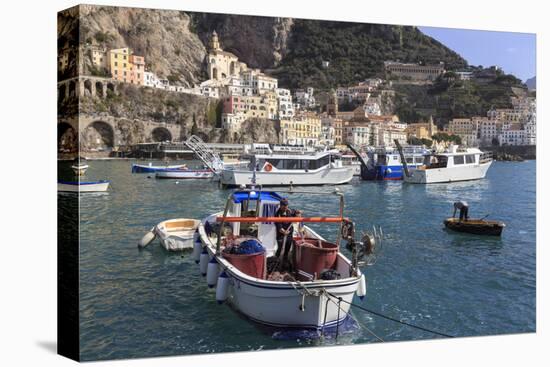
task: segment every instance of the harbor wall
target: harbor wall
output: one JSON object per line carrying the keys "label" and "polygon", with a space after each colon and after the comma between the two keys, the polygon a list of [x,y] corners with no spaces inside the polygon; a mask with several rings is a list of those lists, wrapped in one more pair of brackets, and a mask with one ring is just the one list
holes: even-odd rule
{"label": "harbor wall", "polygon": [[493,146],[481,147],[480,149],[484,151],[488,151],[492,152],[495,159],[505,161],[528,160],[532,160],[536,159],[536,145],[528,145],[516,146],[508,145],[506,146]]}

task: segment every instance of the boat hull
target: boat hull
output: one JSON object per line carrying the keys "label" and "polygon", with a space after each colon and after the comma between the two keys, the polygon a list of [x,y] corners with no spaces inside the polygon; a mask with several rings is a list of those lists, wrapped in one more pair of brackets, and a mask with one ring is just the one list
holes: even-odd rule
{"label": "boat hull", "polygon": [[[363,180],[403,180],[403,169],[402,165],[378,165],[374,167],[363,168],[361,174]],[[408,165],[409,170],[414,170],[419,166],[415,165]]]}
{"label": "boat hull", "polygon": [[[316,170],[309,171],[279,170],[268,172],[262,171],[256,172],[256,183],[263,186],[288,186],[325,185],[335,185],[348,183],[353,179],[354,169],[350,167],[339,167],[337,168],[323,168]],[[252,171],[234,170],[223,169],[220,174],[220,181],[223,185],[232,187],[251,184],[253,174]]]}
{"label": "boat hull", "polygon": [[405,181],[409,183],[423,184],[440,183],[475,180],[484,178],[492,162],[490,162],[472,166],[465,166],[445,168],[419,169],[412,171],[410,177],[404,177]]}
{"label": "boat hull", "polygon": [[208,179],[213,177],[214,173],[209,170],[178,170],[176,171],[160,171],[155,173],[155,177],[159,179]]}
{"label": "boat hull", "polygon": [[200,223],[200,221],[186,218],[178,218],[164,221],[155,226],[154,231],[155,234],[159,239],[160,244],[168,251],[180,251],[193,248],[194,243],[198,238],[198,234],[196,233],[196,229]]}
{"label": "boat hull", "polygon": [[481,235],[500,236],[506,224],[498,221],[492,221],[478,220],[474,219],[466,221],[461,221],[456,218],[449,218],[444,221],[444,225],[449,229],[454,231],[473,234]]}
{"label": "boat hull", "polygon": [[[202,243],[207,250],[210,258],[216,257],[219,267],[219,272],[225,271],[229,279],[227,302],[240,313],[255,322],[275,327],[285,328],[320,329],[338,324],[344,321],[350,310],[350,305],[357,290],[362,276],[360,272],[357,276],[336,280],[320,280],[304,282],[278,282],[255,278],[244,274],[220,256],[215,256],[215,245],[205,233],[203,223],[199,227],[199,235]],[[348,270],[349,262],[342,254],[338,254],[339,266],[345,266]],[[342,298],[343,302],[338,305],[338,297]]]}
{"label": "boat hull", "polygon": [[99,182],[82,182],[78,183],[78,182],[74,183],[70,182],[58,182],[58,191],[65,192],[103,192],[107,191],[110,183],[109,181],[101,181]]}
{"label": "boat hull", "polygon": [[152,166],[146,165],[132,164],[132,173],[152,173],[166,171],[183,169],[186,165],[182,165],[160,166]]}

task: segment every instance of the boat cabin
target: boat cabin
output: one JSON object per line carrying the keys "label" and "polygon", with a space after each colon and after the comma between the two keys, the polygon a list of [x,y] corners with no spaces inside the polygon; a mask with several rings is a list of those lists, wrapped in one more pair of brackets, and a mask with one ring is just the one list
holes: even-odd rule
{"label": "boat cabin", "polygon": [[[283,197],[274,192],[266,191],[261,191],[257,192],[251,191],[238,191],[233,194],[233,199],[230,203],[227,216],[232,217],[273,217],[277,211]],[[274,252],[277,246],[276,237],[276,228],[274,223],[245,223],[236,222],[228,224],[232,229],[233,236],[247,236],[256,237],[262,244],[266,248],[266,252],[269,254]]]}
{"label": "boat cabin", "polygon": [[315,170],[327,167],[327,166],[336,167],[342,167],[340,155],[328,152],[324,152],[313,155],[286,155],[282,154],[260,155],[255,155],[256,166],[254,168],[254,159],[251,159],[251,163],[248,165],[250,170],[264,171],[268,172],[272,170],[300,170],[304,171]]}
{"label": "boat cabin", "polygon": [[[369,160],[376,166],[399,166],[402,164],[400,155],[396,149],[385,147],[387,148],[378,148],[369,154]],[[404,147],[403,151],[407,165],[417,166],[423,164],[425,154],[427,153],[426,150],[421,147],[413,146]]]}
{"label": "boat cabin", "polygon": [[467,148],[469,149],[456,150],[456,149],[449,153],[432,154],[424,156],[423,168],[427,169],[448,168],[468,166],[473,166],[489,162],[492,158],[490,153],[484,153],[478,149],[474,148]]}

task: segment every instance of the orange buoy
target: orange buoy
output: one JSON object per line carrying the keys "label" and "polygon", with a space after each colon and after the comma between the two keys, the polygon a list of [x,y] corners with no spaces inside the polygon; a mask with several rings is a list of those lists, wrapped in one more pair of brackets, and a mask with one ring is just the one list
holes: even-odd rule
{"label": "orange buoy", "polygon": [[273,168],[273,167],[270,163],[266,163],[264,167],[264,171],[269,172],[271,172]]}

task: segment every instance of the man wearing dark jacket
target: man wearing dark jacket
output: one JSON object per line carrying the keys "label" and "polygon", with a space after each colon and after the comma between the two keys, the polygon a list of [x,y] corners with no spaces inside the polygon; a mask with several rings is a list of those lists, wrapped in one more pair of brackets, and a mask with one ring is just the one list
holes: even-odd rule
{"label": "man wearing dark jacket", "polygon": [[469,207],[467,202],[463,201],[458,201],[454,203],[454,207],[453,218],[455,217],[457,209],[460,211],[460,215],[459,220],[463,220],[467,221],[468,219],[468,211]]}
{"label": "man wearing dark jacket", "polygon": [[[278,245],[275,256],[279,257],[282,249],[284,246],[283,260],[284,265],[289,262],[288,255],[290,250],[292,246],[293,238],[293,229],[292,222],[276,222],[277,237],[277,241]],[[276,213],[275,212],[275,217],[295,217],[301,214],[301,210],[293,210],[288,207],[288,200],[284,197],[280,202],[280,206]]]}

